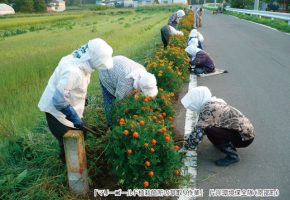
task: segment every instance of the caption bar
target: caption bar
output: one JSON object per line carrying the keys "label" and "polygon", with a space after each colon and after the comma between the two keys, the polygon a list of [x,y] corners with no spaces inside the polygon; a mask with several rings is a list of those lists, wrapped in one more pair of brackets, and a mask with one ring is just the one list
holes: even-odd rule
{"label": "caption bar", "polygon": [[[106,197],[110,195],[117,196],[138,197],[177,197],[181,196],[188,197],[203,197],[204,193],[203,189],[135,189],[131,189],[124,191],[121,189],[111,191],[108,189],[94,189],[94,197],[100,196],[102,197]],[[208,197],[279,197],[279,189],[209,189],[208,193]]]}

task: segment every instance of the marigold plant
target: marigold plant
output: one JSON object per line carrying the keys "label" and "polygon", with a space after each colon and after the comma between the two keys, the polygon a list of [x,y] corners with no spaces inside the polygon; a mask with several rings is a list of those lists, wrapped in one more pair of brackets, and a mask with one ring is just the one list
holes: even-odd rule
{"label": "marigold plant", "polygon": [[155,75],[159,89],[158,95],[154,98],[144,96],[138,90],[134,90],[127,98],[115,102],[112,114],[112,124],[111,131],[108,135],[108,141],[107,148],[105,152],[113,174],[118,180],[121,187],[125,189],[142,188],[158,188],[160,185],[169,187],[181,179],[180,172],[182,155],[178,152],[180,147],[174,144],[174,128],[175,102],[179,92],[184,82],[188,80],[189,75],[188,70],[188,58],[184,50],[186,45],[189,32],[193,25],[194,18],[193,13],[189,13],[181,22],[179,28],[184,32],[184,36],[180,36],[172,37],[171,41],[167,49],[160,48],[154,55],[146,61],[145,65],[148,71]]}
{"label": "marigold plant", "polygon": [[[139,93],[134,94],[123,100],[116,102],[113,117],[114,124],[112,128],[112,132],[108,135],[108,146],[106,153],[109,162],[112,166],[113,173],[118,179],[124,188],[144,188],[144,179],[149,183],[146,187],[151,188],[157,188],[161,184],[168,184],[173,183],[178,177],[174,176],[176,169],[180,169],[182,156],[176,150],[173,139],[174,133],[171,119],[174,115],[173,101],[174,101],[172,93],[160,90],[158,96],[154,99],[143,96]],[[138,100],[134,97],[138,95]],[[148,101],[143,101],[146,97]],[[141,110],[142,106],[146,110]],[[143,122],[146,126],[142,126]],[[120,124],[120,121],[125,122]]]}

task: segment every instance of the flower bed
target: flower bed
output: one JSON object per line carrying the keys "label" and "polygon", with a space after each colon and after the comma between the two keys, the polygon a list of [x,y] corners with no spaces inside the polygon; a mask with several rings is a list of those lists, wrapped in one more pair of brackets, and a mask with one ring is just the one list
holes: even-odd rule
{"label": "flower bed", "polygon": [[188,13],[181,22],[181,27],[186,35],[172,38],[171,42],[167,49],[160,48],[151,58],[146,61],[145,65],[148,71],[156,75],[159,91],[156,98],[147,97],[136,91],[127,98],[117,102],[114,107],[112,132],[108,136],[108,147],[106,151],[108,162],[111,166],[112,172],[118,179],[120,185],[124,188],[157,188],[161,186],[169,186],[180,179],[179,170],[182,166],[182,156],[178,152],[179,146],[175,145],[173,140],[174,132],[173,119],[174,121],[176,95],[182,87],[183,83],[187,81],[189,76],[188,69],[188,58],[184,50],[188,34],[192,27],[194,18],[192,13]]}

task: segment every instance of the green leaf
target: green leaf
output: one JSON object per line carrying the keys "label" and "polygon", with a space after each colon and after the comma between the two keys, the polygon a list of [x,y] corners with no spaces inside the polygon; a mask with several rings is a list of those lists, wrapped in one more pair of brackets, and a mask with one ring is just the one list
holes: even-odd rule
{"label": "green leaf", "polygon": [[26,169],[18,175],[15,179],[15,184],[18,184],[22,182],[23,180],[27,175],[27,169]]}

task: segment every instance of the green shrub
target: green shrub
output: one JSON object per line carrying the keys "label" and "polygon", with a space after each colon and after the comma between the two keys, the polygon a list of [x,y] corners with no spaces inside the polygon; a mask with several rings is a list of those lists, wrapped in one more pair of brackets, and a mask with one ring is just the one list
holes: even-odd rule
{"label": "green shrub", "polygon": [[107,6],[103,5],[105,6],[99,5],[95,5],[88,8],[92,11],[99,11],[111,9],[111,7]]}
{"label": "green shrub", "polygon": [[164,90],[173,92],[178,93],[182,85],[182,80],[177,73],[172,69],[174,68],[173,63],[167,59],[161,59],[157,56],[156,55],[155,59],[149,60],[147,61],[146,66],[149,72],[155,74],[157,80],[157,84],[159,88],[163,88]]}

